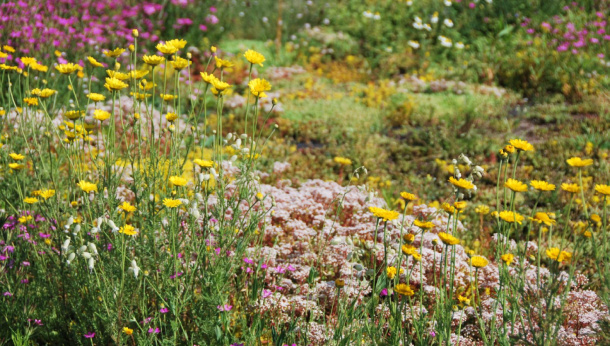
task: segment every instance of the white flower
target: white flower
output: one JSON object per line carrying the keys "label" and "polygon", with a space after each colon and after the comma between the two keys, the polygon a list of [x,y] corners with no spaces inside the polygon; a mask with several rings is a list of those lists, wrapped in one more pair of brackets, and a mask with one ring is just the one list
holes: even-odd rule
{"label": "white flower", "polygon": [[90,271],[91,269],[91,272],[94,268],[95,260],[93,258],[89,258],[88,261],[88,267]]}
{"label": "white flower", "polygon": [[67,238],[64,242],[61,247],[62,252],[66,252],[68,251],[71,239],[69,238]]}
{"label": "white flower", "polygon": [[128,271],[129,273],[133,273],[134,277],[137,278],[139,274],[140,268],[138,267],[136,261],[134,260],[136,259],[132,260],[129,269],[128,267]]}
{"label": "white flower", "polygon": [[98,253],[97,248],[96,250],[96,245],[90,242],[89,241],[88,246],[89,251],[95,255],[99,254]]}
{"label": "white flower", "polygon": [[412,6],[413,2],[410,0],[409,0],[406,2],[407,6]]}
{"label": "white flower", "polygon": [[112,220],[108,220],[107,222],[110,227],[111,227],[111,231],[114,233],[118,232],[119,230],[119,229],[116,225]]}
{"label": "white flower", "polygon": [[451,6],[452,4],[451,0],[445,0],[444,2],[445,6]]}
{"label": "white flower", "polygon": [[447,18],[443,21],[443,23],[444,25],[451,28],[455,24],[453,24],[452,20],[451,20]]}
{"label": "white flower", "polygon": [[66,223],[66,225],[64,227],[67,231],[73,223],[74,222],[74,218],[71,216],[70,216]]}
{"label": "white flower", "polygon": [[432,29],[430,25],[428,24],[424,24],[424,29],[428,31],[431,31]]}
{"label": "white flower", "polygon": [[450,47],[452,46],[452,42],[451,39],[448,38],[443,36],[440,36],[438,37],[441,42],[441,45],[445,47]]}
{"label": "white flower", "polygon": [[436,24],[438,21],[438,13],[435,12],[431,17],[430,21],[432,22],[430,23]]}
{"label": "white flower", "polygon": [[415,22],[422,23],[422,21],[420,17],[416,16],[415,15],[415,19],[414,17]]}
{"label": "white flower", "polygon": [[380,19],[380,15],[379,12],[376,12],[373,17],[374,20],[378,20]]}
{"label": "white flower", "polygon": [[87,250],[87,246],[83,245],[77,250],[77,252],[79,255],[86,251]]}
{"label": "white flower", "polygon": [[421,22],[417,22],[417,21],[413,23],[413,27],[418,30],[422,30],[424,27],[424,26]]}
{"label": "white flower", "polygon": [[455,44],[455,48],[458,49],[462,49],[464,48],[464,44],[461,42],[459,42]]}
{"label": "white flower", "polygon": [[421,46],[420,45],[417,41],[410,40],[408,43],[408,45],[415,49],[417,49]]}
{"label": "white flower", "polygon": [[90,232],[93,234],[100,232],[102,223],[103,221],[103,217],[98,217],[95,222],[94,227],[92,227]]}
{"label": "white flower", "polygon": [[69,265],[70,264],[73,259],[74,261],[75,255],[76,257],[75,253],[70,253],[67,260],[66,259],[66,263]]}

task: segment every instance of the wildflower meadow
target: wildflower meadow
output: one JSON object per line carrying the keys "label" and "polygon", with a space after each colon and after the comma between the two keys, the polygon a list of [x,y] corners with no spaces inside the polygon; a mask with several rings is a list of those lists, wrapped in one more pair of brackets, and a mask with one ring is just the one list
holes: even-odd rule
{"label": "wildflower meadow", "polygon": [[610,1],[474,0],[256,0],[97,0],[15,0],[0,2],[0,345],[284,345],[610,345],[610,157]]}

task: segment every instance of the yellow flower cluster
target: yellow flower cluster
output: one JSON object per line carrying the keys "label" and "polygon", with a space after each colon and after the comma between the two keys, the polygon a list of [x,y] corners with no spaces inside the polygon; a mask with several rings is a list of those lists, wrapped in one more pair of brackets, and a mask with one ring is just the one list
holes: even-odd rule
{"label": "yellow flower cluster", "polygon": [[392,211],[376,207],[369,207],[369,211],[376,217],[386,222],[389,221],[394,220],[398,218],[400,214],[396,211]]}

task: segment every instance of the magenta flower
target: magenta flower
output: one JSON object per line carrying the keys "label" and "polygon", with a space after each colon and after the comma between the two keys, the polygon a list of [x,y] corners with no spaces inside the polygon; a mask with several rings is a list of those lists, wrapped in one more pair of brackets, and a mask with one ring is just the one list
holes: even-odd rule
{"label": "magenta flower", "polygon": [[8,291],[7,291],[2,294],[5,296],[9,296],[9,297],[14,295]]}
{"label": "magenta flower", "polygon": [[179,18],[177,19],[176,20],[176,24],[181,25],[190,25],[194,22],[189,18]]}
{"label": "magenta flower", "polygon": [[286,268],[281,267],[283,266],[278,265],[275,269],[277,273],[285,273],[286,269]]}
{"label": "magenta flower", "polygon": [[161,308],[160,311],[163,315],[164,314],[170,311],[166,308]]}
{"label": "magenta flower", "polygon": [[160,333],[160,329],[158,327],[152,328],[152,327],[148,329],[148,333],[153,333],[155,334]]}
{"label": "magenta flower", "polygon": [[206,16],[205,21],[208,23],[213,25],[218,23],[219,21],[219,20],[215,15],[209,14],[211,15]]}
{"label": "magenta flower", "polygon": [[217,308],[221,311],[229,311],[231,310],[233,306],[226,304],[224,305],[218,305]]}
{"label": "magenta flower", "polygon": [[86,334],[84,334],[84,337],[89,339],[94,338],[95,334],[95,332],[90,332]]}
{"label": "magenta flower", "polygon": [[246,257],[243,259],[244,262],[249,264],[253,264],[254,262],[253,260]]}
{"label": "magenta flower", "polygon": [[272,291],[270,290],[264,289],[262,292],[262,296],[263,298],[267,298],[272,295]]}
{"label": "magenta flower", "polygon": [[44,324],[40,321],[42,320],[37,319],[31,320],[33,319],[28,319],[28,322],[34,321],[34,325],[35,324],[39,326],[41,326]]}

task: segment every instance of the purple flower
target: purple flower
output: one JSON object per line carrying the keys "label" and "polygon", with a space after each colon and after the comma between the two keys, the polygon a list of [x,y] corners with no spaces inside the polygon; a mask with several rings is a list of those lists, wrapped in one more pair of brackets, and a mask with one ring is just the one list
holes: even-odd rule
{"label": "purple flower", "polygon": [[209,14],[211,15],[206,16],[205,21],[208,23],[213,25],[218,23],[219,21],[219,20],[215,15]]}
{"label": "purple flower", "polygon": [[90,332],[86,334],[84,334],[84,337],[89,339],[94,338],[95,334],[95,332]]}
{"label": "purple flower", "polygon": [[142,321],[139,323],[144,324],[145,324],[149,323],[152,319],[152,317],[148,317],[146,318]]}
{"label": "purple flower", "polygon": [[202,23],[199,27],[200,30],[203,31],[207,31],[207,26],[203,24]]}
{"label": "purple flower", "polygon": [[14,295],[8,291],[7,291],[2,294],[5,296],[9,296],[9,297]]}
{"label": "purple flower", "polygon": [[253,264],[254,262],[253,260],[246,257],[243,259],[244,262],[249,264]]}
{"label": "purple flower", "polygon": [[580,48],[584,46],[585,46],[585,42],[581,40],[578,41],[574,43],[573,42],[573,47]]}
{"label": "purple flower", "polygon": [[22,266],[30,266],[30,262],[26,261],[23,261],[22,264]]}
{"label": "purple flower", "polygon": [[164,314],[170,311],[166,308],[161,308],[160,311],[163,315]]}
{"label": "purple flower", "polygon": [[534,29],[530,28],[528,29],[527,30],[528,35],[529,34],[533,34],[535,32]]}
{"label": "purple flower", "polygon": [[389,289],[385,288],[380,292],[380,296],[387,296],[388,294],[388,290]]}
{"label": "purple flower", "polygon": [[[151,15],[155,13],[158,9],[156,4],[148,3],[143,5],[143,9],[144,11],[147,15]],[[162,5],[157,5],[160,6]]]}
{"label": "purple flower", "polygon": [[435,331],[430,331],[429,335],[432,337],[435,337],[436,335]]}
{"label": "purple flower", "polygon": [[152,328],[152,327],[148,329],[148,333],[156,333],[154,334],[160,333],[160,329],[158,327]]}
{"label": "purple flower", "polygon": [[179,18],[177,19],[176,20],[176,24],[181,25],[190,25],[194,22],[189,18]]}
{"label": "purple flower", "polygon": [[262,297],[265,298],[266,298],[272,295],[272,291],[270,290],[264,289],[262,292]]}
{"label": "purple flower", "polygon": [[231,310],[233,306],[226,304],[224,305],[220,305],[216,307],[221,311],[229,311]]}

